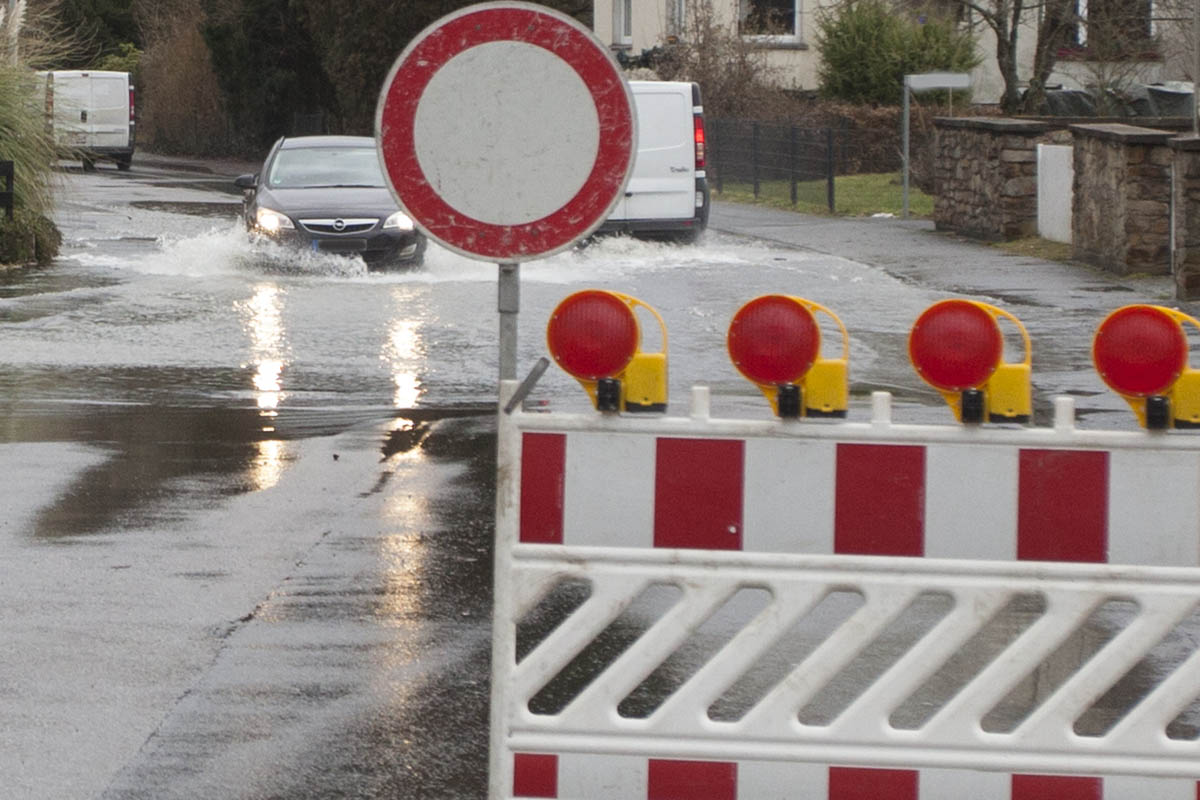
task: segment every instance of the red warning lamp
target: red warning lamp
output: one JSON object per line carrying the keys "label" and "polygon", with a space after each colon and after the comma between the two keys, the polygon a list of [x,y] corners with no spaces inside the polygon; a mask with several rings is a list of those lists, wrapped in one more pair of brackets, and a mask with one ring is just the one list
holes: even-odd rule
{"label": "red warning lamp", "polygon": [[[783,295],[765,295],[750,301],[735,313],[727,334],[727,346],[732,363],[744,377],[755,383],[767,398],[776,414],[782,417],[817,416],[845,416],[848,403],[848,335],[840,320],[825,307],[802,298]],[[841,358],[821,358],[821,331],[814,316],[820,312],[832,318],[841,332],[843,348]]]}
{"label": "red warning lamp", "polygon": [[597,290],[585,290],[574,294],[563,300],[552,315],[547,328],[547,339],[551,355],[562,368],[577,379],[593,381],[617,376],[627,365],[637,351],[640,335],[638,323],[632,308],[615,294]]}
{"label": "red warning lamp", "polygon": [[1200,328],[1200,321],[1175,310],[1154,305],[1130,305],[1118,309],[1107,316],[1097,329],[1092,348],[1093,361],[1102,380],[1128,402],[1142,426],[1153,429],[1200,426],[1200,372],[1188,367],[1188,340],[1183,326],[1185,322]]}
{"label": "red warning lamp", "polygon": [[[636,298],[608,290],[583,290],[567,297],[556,307],[547,326],[547,345],[555,362],[583,385],[596,408],[602,411],[664,411],[667,401],[666,354],[666,328],[656,310]],[[659,323],[662,337],[662,352],[641,353],[641,330],[635,311],[639,306],[649,311]]]}
{"label": "red warning lamp", "polygon": [[[959,421],[973,423],[993,420],[1028,422],[1032,409],[1030,381],[1031,362],[1029,337],[1017,318],[999,308],[981,302],[962,299],[949,299],[933,304],[918,317],[910,333],[908,344],[910,360],[923,380],[941,393]],[[1001,317],[1015,324],[1022,338],[1025,355],[1023,362],[1010,364],[1003,363],[1004,337],[998,322]]]}

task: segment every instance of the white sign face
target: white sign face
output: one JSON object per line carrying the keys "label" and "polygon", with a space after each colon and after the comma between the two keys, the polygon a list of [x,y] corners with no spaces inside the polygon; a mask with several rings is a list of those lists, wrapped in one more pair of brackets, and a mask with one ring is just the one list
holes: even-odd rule
{"label": "white sign face", "polygon": [[602,223],[622,196],[633,162],[636,122],[631,93],[606,48],[577,21],[545,7],[528,3],[483,3],[448,15],[416,37],[398,58],[383,88],[376,114],[376,143],[388,182],[400,206],[429,237],[452,250],[473,257],[520,263],[571,247]]}
{"label": "white sign face", "polygon": [[935,73],[912,74],[905,76],[905,84],[910,90],[915,92],[944,89],[965,89],[970,88],[970,75],[966,73],[935,72]]}
{"label": "white sign face", "polygon": [[545,49],[520,42],[504,41],[479,45],[454,57],[434,75],[418,105],[414,125],[415,148],[420,167],[439,196],[451,207],[469,217],[496,225],[522,225],[547,217],[566,205],[582,188],[594,165],[599,142],[599,123],[594,103],[586,85],[570,65]]}

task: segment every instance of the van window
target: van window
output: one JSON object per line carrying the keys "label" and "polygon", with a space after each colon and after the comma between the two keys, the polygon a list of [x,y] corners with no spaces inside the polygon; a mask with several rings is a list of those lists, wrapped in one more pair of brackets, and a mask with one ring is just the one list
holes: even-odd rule
{"label": "van window", "polygon": [[691,108],[678,92],[670,93],[640,92],[635,95],[638,118],[638,146],[640,150],[673,148],[685,144],[691,147]]}

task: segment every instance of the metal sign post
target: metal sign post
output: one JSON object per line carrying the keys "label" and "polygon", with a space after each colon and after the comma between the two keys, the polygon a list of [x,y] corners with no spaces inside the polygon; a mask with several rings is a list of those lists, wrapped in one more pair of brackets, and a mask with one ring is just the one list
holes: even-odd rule
{"label": "metal sign post", "polygon": [[936,72],[934,73],[910,74],[904,76],[903,103],[903,131],[902,135],[903,157],[903,188],[902,215],[906,220],[909,216],[910,136],[910,93],[944,89],[948,90],[959,89],[966,89],[970,87],[970,75],[965,73],[956,73]]}
{"label": "metal sign post", "polygon": [[499,263],[500,378],[516,377],[519,263],[563,251],[591,233],[608,215],[623,194],[633,160],[636,125],[631,92],[608,51],[586,27],[567,16],[530,2],[492,2],[471,6],[443,17],[412,40],[395,62],[381,92],[376,114],[376,140],[381,163],[397,202],[427,236],[455,253]]}

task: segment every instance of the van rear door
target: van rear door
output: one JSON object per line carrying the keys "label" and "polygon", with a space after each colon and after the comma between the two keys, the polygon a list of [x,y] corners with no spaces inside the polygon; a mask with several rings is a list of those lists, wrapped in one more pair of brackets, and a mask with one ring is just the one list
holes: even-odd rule
{"label": "van rear door", "polygon": [[59,71],[49,74],[49,95],[48,102],[52,102],[52,110],[57,144],[71,148],[80,148],[88,145],[89,124],[91,97],[90,81],[83,77],[83,73],[75,71]]}
{"label": "van rear door", "polygon": [[88,143],[90,147],[118,149],[129,146],[130,120],[130,99],[127,73],[115,72],[91,73],[90,88],[91,92],[88,123],[90,127]]}
{"label": "van rear door", "polygon": [[659,82],[630,82],[637,110],[638,146],[634,169],[627,188],[627,198],[621,210],[623,219],[689,219],[695,217],[695,152],[691,89],[689,84]]}

